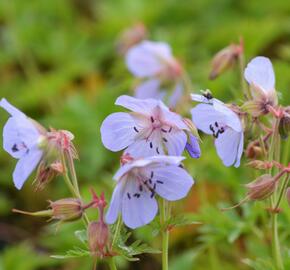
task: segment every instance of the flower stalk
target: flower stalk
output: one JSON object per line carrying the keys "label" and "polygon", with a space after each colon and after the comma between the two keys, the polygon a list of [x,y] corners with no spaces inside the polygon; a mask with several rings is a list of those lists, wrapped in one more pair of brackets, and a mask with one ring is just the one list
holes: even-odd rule
{"label": "flower stalk", "polygon": [[168,206],[168,202],[164,199],[163,198],[161,202],[160,217],[160,222],[163,229],[162,232],[162,270],[168,270],[168,255],[169,237],[169,231],[166,225],[166,223],[169,217],[169,214],[167,210]]}

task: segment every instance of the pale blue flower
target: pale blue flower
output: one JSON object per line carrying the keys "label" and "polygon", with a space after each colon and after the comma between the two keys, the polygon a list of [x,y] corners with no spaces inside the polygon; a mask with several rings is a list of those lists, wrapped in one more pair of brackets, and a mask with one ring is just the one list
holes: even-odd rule
{"label": "pale blue flower", "polygon": [[198,100],[206,103],[199,104],[191,110],[193,123],[195,124],[197,128],[201,130],[207,134],[213,135],[215,139],[215,145],[218,155],[222,160],[225,166],[229,166],[234,165],[235,167],[239,167],[241,158],[243,151],[243,146],[244,140],[243,129],[242,124],[237,114],[235,113],[219,100],[211,98],[205,98],[200,95],[195,95],[193,100]]}
{"label": "pale blue flower", "polygon": [[13,173],[13,180],[15,185],[17,189],[21,189],[24,183],[32,172],[36,167],[42,158],[43,152],[38,146],[40,140],[42,136],[40,131],[33,122],[33,120],[30,120],[26,115],[10,104],[7,100],[3,98],[0,102],[0,107],[4,108],[11,116],[8,120],[3,129],[3,149],[7,152],[13,157],[19,160],[17,164]]}
{"label": "pale blue flower", "polygon": [[143,159],[136,159],[129,162],[122,166],[117,172],[114,177],[117,183],[111,199],[110,205],[106,215],[106,221],[110,224],[114,223],[120,213],[125,224],[132,229],[148,224],[154,219],[158,211],[158,205],[155,196],[156,194],[169,201],[173,201],[185,198],[194,182],[191,176],[182,168],[178,166],[185,157],[163,156],[154,156]]}
{"label": "pale blue flower", "polygon": [[186,145],[187,140],[187,136],[185,132],[189,129],[183,121],[182,117],[168,109],[162,101],[153,99],[138,99],[128,96],[120,96],[116,101],[116,105],[122,106],[132,111],[133,112],[120,112],[109,115],[103,122],[101,128],[101,133],[102,141],[105,147],[112,151],[119,151],[125,149],[127,150],[124,151],[134,157],[142,157],[167,154],[178,156],[182,154]]}

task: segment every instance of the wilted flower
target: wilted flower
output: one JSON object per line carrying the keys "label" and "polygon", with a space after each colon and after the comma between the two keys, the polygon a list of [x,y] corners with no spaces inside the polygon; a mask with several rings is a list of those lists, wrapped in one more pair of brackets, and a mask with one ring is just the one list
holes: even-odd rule
{"label": "wilted flower", "polygon": [[134,76],[143,80],[136,88],[135,93],[136,97],[141,99],[150,98],[163,99],[166,95],[166,90],[171,89],[171,94],[168,100],[168,104],[171,108],[176,106],[177,103],[182,96],[183,92],[183,86],[181,79],[182,70],[180,65],[177,60],[173,56],[170,47],[165,43],[161,42],[143,41],[129,49],[126,56],[126,62],[128,68]]}
{"label": "wilted flower", "polygon": [[211,97],[204,96],[200,95],[192,95],[192,99],[196,101],[203,102],[203,104],[199,104],[191,110],[193,122],[197,128],[203,131],[204,133],[213,135],[215,139],[215,144],[217,152],[219,156],[222,160],[225,166],[229,166],[233,165],[239,168],[241,156],[243,152],[243,143],[244,139],[243,130],[242,124],[237,114],[236,114],[223,103],[220,101]]}
{"label": "wilted flower", "polygon": [[269,113],[269,106],[272,107],[277,105],[277,95],[275,89],[275,75],[273,69],[272,63],[269,59],[265,57],[260,56],[255,58],[250,61],[245,69],[244,75],[246,79],[250,86],[250,89],[252,94],[253,100],[247,101],[244,105],[244,109],[251,113],[255,117],[265,114]]}
{"label": "wilted flower", "polygon": [[55,201],[49,201],[50,203],[50,207],[52,210],[52,219],[54,219],[59,220],[64,222],[69,221],[73,221],[81,218],[83,214],[84,211],[83,206],[81,200],[74,198],[64,198],[66,199],[62,199]]}
{"label": "wilted flower", "polygon": [[214,57],[212,63],[212,67],[211,72],[209,78],[212,80],[219,76],[219,75],[232,67],[238,59],[239,55],[243,53],[243,44],[241,41],[240,44],[232,44],[218,52]]}
{"label": "wilted flower", "polygon": [[187,140],[187,136],[185,132],[188,128],[179,115],[171,111],[159,100],[150,99],[142,100],[127,96],[120,96],[114,104],[122,106],[133,111],[128,113],[122,112],[114,113],[108,116],[102,123],[101,130],[102,141],[105,147],[112,151],[119,151],[126,148],[126,153],[128,153],[134,157],[143,157],[155,155],[162,155],[166,152],[170,155],[181,155],[186,145]]}
{"label": "wilted flower", "polygon": [[247,197],[251,200],[263,200],[267,198],[271,195],[272,195],[276,188],[277,180],[276,178],[268,174],[266,174],[259,177],[254,181],[244,186],[248,189],[247,193]]}
{"label": "wilted flower", "polygon": [[137,23],[130,28],[124,29],[126,30],[122,33],[117,42],[117,49],[118,53],[122,55],[126,53],[127,52],[129,48],[145,39],[147,35],[147,30],[143,23]]}
{"label": "wilted flower", "polygon": [[182,168],[178,166],[185,157],[161,156],[155,156],[142,159],[136,159],[122,166],[115,175],[114,179],[118,182],[113,193],[110,205],[106,215],[106,221],[110,224],[115,222],[119,213],[122,213],[122,217],[125,224],[129,227],[133,229],[147,224],[153,220],[158,210],[158,205],[155,198],[155,193],[169,201],[173,201],[181,199],[186,196],[194,182],[191,176]]}
{"label": "wilted flower", "polygon": [[42,145],[45,139],[45,129],[35,122],[27,117],[26,115],[10,104],[7,100],[3,98],[0,102],[0,106],[6,110],[11,116],[8,120],[4,127],[3,132],[3,146],[4,150],[8,152],[11,156],[19,160],[13,173],[13,180],[15,185],[17,189],[21,189],[24,183],[32,172],[36,167],[40,161],[43,155]]}

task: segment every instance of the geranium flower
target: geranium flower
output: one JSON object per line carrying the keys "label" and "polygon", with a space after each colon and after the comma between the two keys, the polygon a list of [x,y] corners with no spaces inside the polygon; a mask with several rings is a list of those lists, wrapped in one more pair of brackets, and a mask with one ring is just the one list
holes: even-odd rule
{"label": "geranium flower", "polygon": [[201,130],[207,134],[213,135],[215,139],[215,145],[218,155],[222,160],[225,166],[229,166],[233,165],[239,168],[241,156],[243,151],[243,142],[244,138],[242,124],[237,114],[235,113],[219,100],[199,95],[194,95],[193,98],[198,101],[204,100],[205,103],[199,104],[191,110],[193,123],[195,124],[197,128]]}
{"label": "geranium flower", "polygon": [[189,130],[181,116],[169,110],[162,101],[151,99],[140,100],[126,95],[119,97],[114,104],[122,106],[132,111],[127,113],[123,112],[114,113],[108,116],[103,122],[101,128],[101,133],[102,141],[105,147],[112,151],[119,151],[126,148],[126,153],[128,153],[134,157],[142,157],[167,154],[177,156],[181,155],[186,145],[187,140],[187,136],[185,132]]}
{"label": "geranium flower", "polygon": [[117,172],[114,177],[117,183],[111,199],[110,205],[106,215],[106,221],[110,224],[114,223],[121,212],[124,223],[129,227],[133,229],[150,223],[156,215],[158,210],[158,205],[155,196],[156,194],[169,201],[173,201],[181,199],[186,196],[194,182],[191,176],[182,168],[178,166],[185,157],[161,156],[156,156],[143,159],[131,159],[127,158],[127,163],[122,166]]}
{"label": "geranium flower", "polygon": [[43,151],[39,146],[43,137],[44,130],[37,124],[33,120],[29,119],[26,115],[10,104],[7,100],[3,98],[0,102],[0,106],[6,110],[11,116],[8,120],[4,127],[3,132],[3,149],[7,152],[13,157],[20,160],[17,163],[17,164],[13,173],[13,180],[15,185],[17,189],[21,189],[24,183],[32,172],[36,167],[40,161],[43,155]]}
{"label": "geranium flower", "polygon": [[181,81],[181,76],[182,70],[180,65],[174,57],[168,44],[161,42],[154,42],[145,40],[129,49],[126,55],[126,64],[131,73],[138,78],[142,79],[142,82],[135,88],[135,96],[142,99],[147,98],[165,99],[167,90],[172,91],[168,98],[168,104],[172,109],[180,99],[183,93],[183,85]]}
{"label": "geranium flower", "polygon": [[244,74],[245,78],[249,84],[253,99],[249,101],[243,106],[247,109],[252,113],[255,118],[263,114],[267,114],[269,111],[269,106],[273,106],[277,105],[277,95],[275,89],[275,76],[272,64],[270,60],[265,57],[260,56],[255,58],[250,61],[245,69]]}

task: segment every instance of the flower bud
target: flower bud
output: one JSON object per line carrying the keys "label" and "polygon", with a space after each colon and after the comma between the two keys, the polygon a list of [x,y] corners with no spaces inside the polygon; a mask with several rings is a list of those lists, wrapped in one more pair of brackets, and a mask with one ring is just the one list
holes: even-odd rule
{"label": "flower bud", "polygon": [[190,133],[188,142],[186,144],[186,149],[191,157],[194,158],[200,158],[201,154],[201,152],[200,147],[198,142],[198,138],[191,134]]}
{"label": "flower bud", "polygon": [[286,113],[285,113],[283,117],[281,119],[279,125],[279,133],[282,139],[287,139],[289,135],[290,131],[290,114]]}
{"label": "flower bud", "polygon": [[43,190],[46,185],[54,178],[59,174],[63,173],[63,165],[59,162],[57,162],[47,165],[46,162],[42,161],[41,162],[38,167],[36,177],[34,181],[35,186],[35,190],[38,191]]}
{"label": "flower bud", "polygon": [[219,76],[221,74],[232,67],[237,60],[239,56],[239,55],[243,53],[243,46],[242,42],[239,44],[232,44],[218,52],[214,57],[212,63],[212,67],[209,78],[213,80]]}
{"label": "flower bud", "polygon": [[263,200],[269,197],[275,191],[276,187],[277,179],[268,174],[266,174],[259,177],[254,181],[244,186],[248,189],[247,193],[247,197],[251,200]]}
{"label": "flower bud", "polygon": [[79,199],[71,198],[64,198],[66,199],[61,199],[54,202],[50,201],[50,206],[52,210],[52,219],[55,219],[66,222],[69,221],[73,221],[78,219],[82,217],[84,210],[82,204],[82,203]]}
{"label": "flower bud", "polygon": [[117,52],[121,55],[125,54],[128,50],[129,48],[145,39],[147,35],[147,30],[143,23],[137,23],[132,27],[127,29],[122,33],[117,42]]}
{"label": "flower bud", "polygon": [[106,254],[106,247],[108,246],[109,242],[109,230],[108,225],[101,220],[97,222],[90,222],[90,223],[87,230],[87,234],[89,249],[92,255],[93,256],[97,256],[101,258],[103,258]]}
{"label": "flower bud", "polygon": [[193,120],[191,120],[188,118],[184,118],[183,121],[187,126],[192,134],[193,135],[197,138],[199,138],[199,135],[196,127],[192,121]]}
{"label": "flower bud", "polygon": [[254,142],[249,143],[246,149],[245,153],[248,158],[253,159],[261,157],[262,153],[263,152],[261,147],[258,141],[254,141]]}
{"label": "flower bud", "polygon": [[274,166],[273,162],[257,160],[254,160],[249,162],[248,161],[247,166],[260,170],[265,170],[270,169]]}

